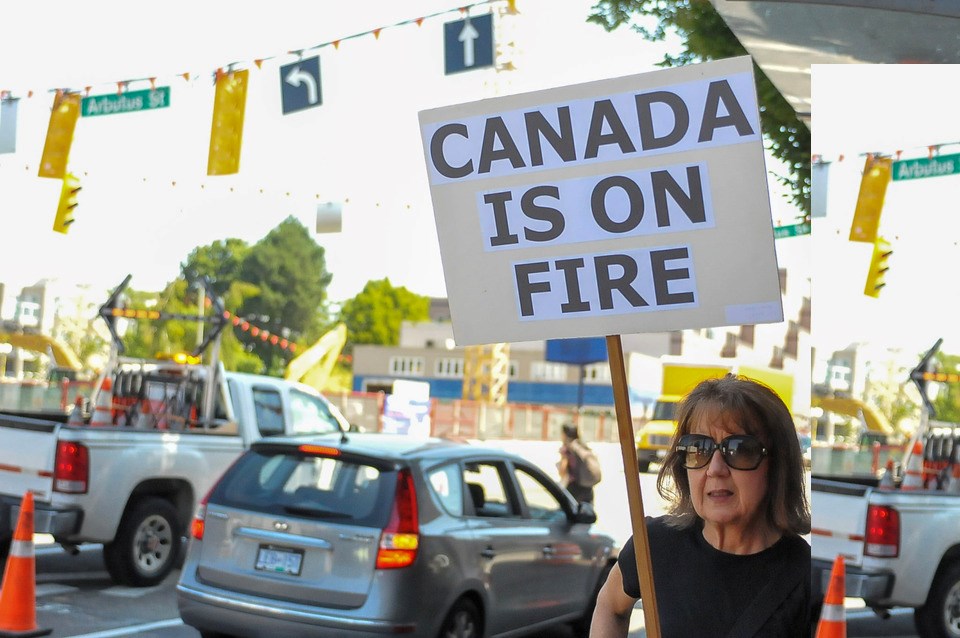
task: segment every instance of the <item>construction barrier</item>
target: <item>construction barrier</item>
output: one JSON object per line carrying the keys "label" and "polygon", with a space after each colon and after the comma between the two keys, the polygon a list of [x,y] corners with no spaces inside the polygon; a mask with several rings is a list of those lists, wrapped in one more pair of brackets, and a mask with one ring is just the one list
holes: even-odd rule
{"label": "construction barrier", "polygon": [[828,587],[822,608],[815,638],[847,638],[844,600],[845,596],[845,567],[843,555],[837,555],[832,568]]}
{"label": "construction barrier", "polygon": [[24,638],[50,634],[52,629],[39,629],[36,620],[36,582],[35,555],[33,539],[34,527],[34,506],[32,493],[27,492],[22,501],[17,524],[10,549],[0,591],[0,638]]}

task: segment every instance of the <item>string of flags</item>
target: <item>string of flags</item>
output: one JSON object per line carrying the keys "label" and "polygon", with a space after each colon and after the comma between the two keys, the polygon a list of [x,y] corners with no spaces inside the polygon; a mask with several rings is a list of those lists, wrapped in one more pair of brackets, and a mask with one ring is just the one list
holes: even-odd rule
{"label": "string of flags", "polygon": [[252,324],[251,322],[224,309],[223,317],[241,330],[249,333],[251,337],[259,338],[261,341],[268,342],[292,353],[297,353],[298,345],[276,334],[272,333],[268,330]]}
{"label": "string of flags", "polygon": [[[304,48],[255,59],[251,62],[231,62],[211,74],[215,84],[215,91],[207,167],[207,176],[233,175],[239,172],[246,100],[250,68],[261,69],[263,62],[289,55],[296,59],[284,80],[293,86],[306,85],[307,102],[319,104],[319,59],[304,60],[304,54],[331,46],[337,51],[344,42],[371,35],[378,41],[383,30],[414,24],[421,26],[425,20],[458,12],[469,22],[471,9],[505,0],[480,0],[473,3],[353,34]],[[54,94],[50,118],[38,171],[39,177],[61,180],[63,183],[52,230],[65,234],[73,221],[73,212],[77,205],[77,194],[81,189],[77,176],[68,172],[69,157],[78,118],[164,108],[170,105],[170,86],[157,86],[158,76],[116,80],[114,92],[98,95],[91,95],[95,85],[84,86],[82,90],[67,88],[50,89]],[[25,95],[29,100],[37,91],[30,89],[20,94],[11,89],[0,89],[0,154],[15,152],[18,101]],[[299,66],[316,60],[316,80]],[[516,14],[515,0],[506,0],[508,14]],[[149,90],[131,90],[131,84],[149,83]],[[178,75],[188,82],[196,75],[185,72]],[[298,110],[295,103],[290,110]]]}

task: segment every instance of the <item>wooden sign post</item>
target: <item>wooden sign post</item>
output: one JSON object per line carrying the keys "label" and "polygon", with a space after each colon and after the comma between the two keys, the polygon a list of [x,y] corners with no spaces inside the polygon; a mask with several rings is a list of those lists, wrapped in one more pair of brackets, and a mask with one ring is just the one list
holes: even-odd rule
{"label": "wooden sign post", "polygon": [[651,638],[660,636],[660,625],[653,576],[648,537],[639,480],[636,447],[621,339],[619,335],[606,337],[610,371],[612,380],[619,435],[627,492],[637,569],[640,587],[646,635]]}

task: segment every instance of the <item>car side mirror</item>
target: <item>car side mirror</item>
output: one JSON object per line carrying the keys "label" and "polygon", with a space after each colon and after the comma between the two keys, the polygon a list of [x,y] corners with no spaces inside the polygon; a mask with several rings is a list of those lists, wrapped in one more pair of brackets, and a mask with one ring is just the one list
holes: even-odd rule
{"label": "car side mirror", "polygon": [[596,522],[597,518],[593,505],[591,503],[583,502],[579,502],[572,521],[576,524],[592,524]]}

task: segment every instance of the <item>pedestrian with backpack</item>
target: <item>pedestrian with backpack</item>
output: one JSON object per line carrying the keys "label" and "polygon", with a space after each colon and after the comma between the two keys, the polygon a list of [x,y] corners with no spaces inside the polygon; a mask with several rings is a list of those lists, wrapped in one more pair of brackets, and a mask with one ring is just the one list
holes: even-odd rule
{"label": "pedestrian with backpack", "polygon": [[598,460],[594,452],[584,443],[580,440],[578,427],[571,423],[562,425],[562,444],[559,451],[560,459],[557,465],[562,484],[578,502],[594,503],[594,487],[601,479],[601,473]]}

